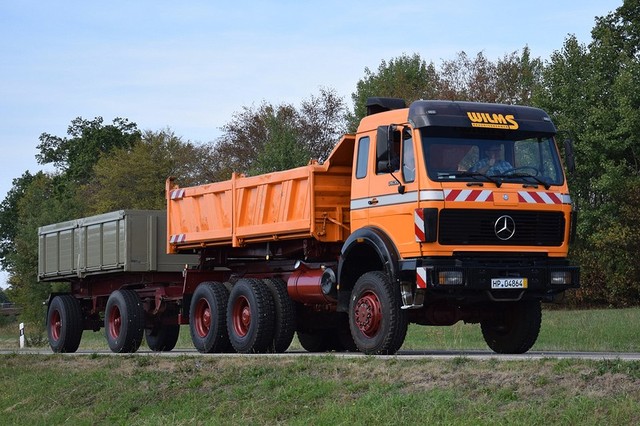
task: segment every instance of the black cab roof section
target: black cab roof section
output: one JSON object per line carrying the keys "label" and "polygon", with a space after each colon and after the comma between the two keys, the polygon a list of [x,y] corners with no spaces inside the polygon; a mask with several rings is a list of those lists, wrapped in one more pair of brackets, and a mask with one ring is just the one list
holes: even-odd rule
{"label": "black cab roof section", "polygon": [[510,130],[515,131],[556,134],[556,129],[546,112],[540,109],[531,107],[511,105],[453,101],[427,100],[420,100],[412,103],[409,109],[409,122],[416,128],[432,126],[461,128],[467,127]]}

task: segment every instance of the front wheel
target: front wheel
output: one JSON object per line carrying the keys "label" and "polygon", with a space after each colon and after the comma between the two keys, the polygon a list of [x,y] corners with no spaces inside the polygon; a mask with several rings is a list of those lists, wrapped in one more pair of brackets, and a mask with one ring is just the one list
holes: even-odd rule
{"label": "front wheel", "polygon": [[354,342],[358,349],[366,354],[394,354],[402,345],[406,335],[408,324],[407,312],[401,309],[401,296],[399,287],[393,285],[387,275],[379,271],[372,271],[364,274],[356,281],[351,297],[349,311],[349,325]]}
{"label": "front wheel", "polygon": [[60,295],[54,297],[49,307],[47,318],[47,322],[48,338],[51,349],[57,353],[70,353],[74,352],[78,349],[81,339],[83,331],[83,322],[80,304],[77,299],[70,295]]}
{"label": "front wheel", "polygon": [[521,354],[526,352],[533,346],[537,339],[539,332],[542,318],[540,301],[534,300],[529,301],[511,302],[498,305],[495,318],[488,320],[481,321],[481,329],[485,341],[490,348],[497,353],[508,354]]}
{"label": "front wheel", "polygon": [[144,310],[140,298],[136,292],[132,290],[117,290],[110,295],[106,305],[104,323],[107,342],[113,353],[132,353],[137,351],[142,341],[144,333]]}

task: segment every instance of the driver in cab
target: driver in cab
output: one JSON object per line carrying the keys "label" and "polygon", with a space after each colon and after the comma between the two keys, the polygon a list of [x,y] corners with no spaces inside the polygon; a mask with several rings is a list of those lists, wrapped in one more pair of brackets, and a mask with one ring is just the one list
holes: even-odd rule
{"label": "driver in cab", "polygon": [[485,151],[485,155],[467,171],[472,172],[481,173],[487,175],[498,175],[503,174],[513,169],[512,165],[508,162],[502,159],[502,150],[500,144],[492,144]]}

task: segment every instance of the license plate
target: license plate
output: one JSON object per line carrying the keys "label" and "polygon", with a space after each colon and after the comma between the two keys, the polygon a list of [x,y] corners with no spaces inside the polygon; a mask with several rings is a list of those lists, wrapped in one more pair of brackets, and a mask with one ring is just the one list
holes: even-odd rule
{"label": "license plate", "polygon": [[491,280],[491,289],[522,289],[527,288],[527,278],[495,278]]}

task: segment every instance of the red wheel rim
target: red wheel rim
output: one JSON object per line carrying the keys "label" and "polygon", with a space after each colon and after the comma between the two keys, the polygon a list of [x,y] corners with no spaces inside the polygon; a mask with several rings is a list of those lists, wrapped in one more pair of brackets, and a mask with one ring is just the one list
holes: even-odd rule
{"label": "red wheel rim", "polygon": [[370,338],[375,336],[379,330],[382,319],[382,313],[380,301],[375,293],[368,291],[362,295],[355,305],[355,323],[359,330],[366,336]]}
{"label": "red wheel rim", "polygon": [[121,325],[122,321],[121,314],[118,306],[114,305],[111,309],[109,313],[109,333],[112,338],[118,338],[120,334]]}
{"label": "red wheel rim", "polygon": [[210,330],[211,326],[211,307],[206,299],[202,298],[197,302],[194,315],[195,329],[198,335],[203,338],[207,336]]}
{"label": "red wheel rim", "polygon": [[59,311],[55,310],[52,313],[50,320],[50,329],[52,338],[57,341],[60,337],[62,325],[61,319]]}
{"label": "red wheel rim", "polygon": [[235,300],[232,313],[233,313],[233,325],[234,331],[238,336],[242,337],[246,336],[249,330],[251,323],[251,308],[249,302],[246,297],[240,296]]}

